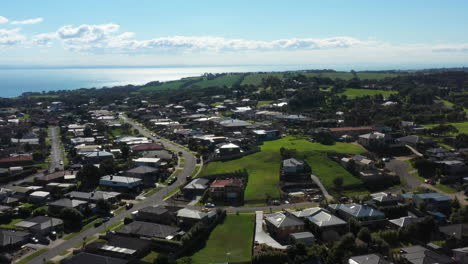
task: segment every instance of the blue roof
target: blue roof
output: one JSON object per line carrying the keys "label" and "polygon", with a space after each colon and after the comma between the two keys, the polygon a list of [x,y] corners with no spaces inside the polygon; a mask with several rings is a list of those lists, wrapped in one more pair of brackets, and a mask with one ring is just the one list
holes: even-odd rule
{"label": "blue roof", "polygon": [[421,194],[415,194],[415,198],[416,197],[420,199],[426,200],[427,199],[431,199],[437,201],[450,201],[451,199],[451,198],[444,195],[442,195],[438,193],[423,193]]}

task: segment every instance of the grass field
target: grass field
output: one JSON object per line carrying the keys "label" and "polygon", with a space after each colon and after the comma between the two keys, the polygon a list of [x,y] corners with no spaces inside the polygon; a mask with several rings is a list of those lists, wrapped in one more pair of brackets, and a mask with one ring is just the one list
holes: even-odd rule
{"label": "grass field", "polygon": [[274,101],[258,101],[257,106],[258,107],[259,106],[272,104]]}
{"label": "grass field", "polygon": [[338,79],[349,80],[353,78],[354,76],[352,73],[348,72],[325,72],[323,73],[301,73],[304,75],[310,78],[311,77],[320,77],[325,78]]}
{"label": "grass field", "polygon": [[353,98],[367,96],[374,96],[380,94],[386,97],[390,96],[391,94],[395,94],[398,92],[394,91],[377,90],[365,89],[360,89],[348,88],[343,92],[338,95],[345,95],[349,98]]}
{"label": "grass field", "polygon": [[261,84],[262,83],[262,79],[267,78],[270,76],[279,77],[277,78],[283,79],[284,73],[253,73],[245,76],[244,80],[242,81],[241,85],[253,85],[257,86]]}
{"label": "grass field", "polygon": [[111,132],[112,136],[115,137],[122,136],[123,134],[123,129],[119,128],[115,128],[117,129],[112,129]]}
{"label": "grass field", "polygon": [[195,264],[234,262],[241,262],[250,261],[252,257],[252,248],[254,227],[255,215],[253,214],[231,214],[226,217],[224,222],[216,227],[212,232],[203,248],[192,256],[192,258]]}
{"label": "grass field", "polygon": [[265,142],[261,147],[261,151],[238,159],[224,162],[212,162],[207,165],[200,174],[200,176],[215,174],[232,172],[237,170],[246,169],[249,173],[249,180],[245,191],[245,195],[244,199],[246,204],[251,205],[264,204],[267,195],[277,199],[281,193],[278,187],[281,159],[280,152],[280,148],[296,149],[301,157],[305,159],[312,168],[313,173],[321,179],[326,187],[331,187],[334,178],[341,177],[344,179],[344,186],[352,186],[362,184],[360,180],[354,177],[337,163],[331,160],[326,156],[326,152],[333,152],[354,154],[366,152],[361,148],[352,144],[342,143],[338,143],[330,146],[317,143],[312,143],[303,139],[298,139],[291,137],[286,137],[278,140]]}
{"label": "grass field", "polygon": [[379,80],[387,78],[391,78],[399,76],[398,74],[390,73],[382,73],[364,72],[358,72],[357,75],[359,79],[363,80],[367,79],[372,80]]}
{"label": "grass field", "polygon": [[[464,122],[454,123],[446,123],[446,125],[448,124],[452,125],[458,129],[460,131],[456,134],[463,133],[468,133],[468,121]],[[430,128],[440,125],[438,124],[430,124],[426,125],[423,126]]]}
{"label": "grass field", "polygon": [[235,74],[233,75],[224,75],[211,80],[209,80],[205,79],[198,82],[193,83],[190,87],[197,86],[202,88],[213,87],[224,87],[222,86],[230,87],[240,80],[243,76],[240,74]]}
{"label": "grass field", "polygon": [[175,89],[182,87],[180,86],[182,85],[189,81],[191,81],[197,79],[202,79],[199,77],[187,77],[189,78],[184,78],[179,80],[173,81],[163,82],[162,84],[158,85],[145,87],[140,89],[140,91],[161,91]]}
{"label": "grass field", "polygon": [[24,220],[25,219],[19,218],[15,218],[11,220],[8,224],[4,224],[0,225],[1,228],[10,229],[19,229],[14,225],[16,224]]}

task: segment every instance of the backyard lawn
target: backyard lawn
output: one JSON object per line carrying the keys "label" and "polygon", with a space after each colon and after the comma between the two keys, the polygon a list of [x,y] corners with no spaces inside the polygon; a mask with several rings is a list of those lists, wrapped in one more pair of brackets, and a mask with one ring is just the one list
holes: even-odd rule
{"label": "backyard lawn", "polygon": [[345,95],[350,98],[353,98],[367,96],[374,96],[380,94],[385,97],[389,97],[391,94],[395,94],[398,92],[394,91],[379,90],[371,89],[360,89],[348,88],[343,92],[338,95]]}
{"label": "backyard lawn", "polygon": [[247,205],[257,205],[265,203],[267,195],[273,198],[279,198],[281,192],[278,188],[281,158],[280,153],[280,148],[296,149],[301,157],[305,159],[312,168],[312,172],[319,177],[327,188],[333,186],[333,179],[341,176],[344,180],[344,187],[349,187],[362,184],[360,180],[354,177],[337,163],[331,160],[327,157],[326,152],[333,152],[353,154],[364,153],[365,150],[355,145],[344,143],[337,143],[334,145],[324,145],[317,143],[312,143],[304,139],[297,139],[293,137],[286,137],[278,140],[270,141],[265,142],[261,147],[261,151],[238,159],[224,162],[212,162],[207,165],[200,174],[200,176],[232,172],[239,170],[246,169],[249,173],[249,180],[245,192],[244,200]]}
{"label": "backyard lawn", "polygon": [[252,250],[255,214],[241,214],[237,215],[233,214],[229,214],[223,223],[217,226],[212,232],[206,242],[206,245],[192,256],[194,263],[199,264],[212,263],[243,262],[250,261],[252,257]]}

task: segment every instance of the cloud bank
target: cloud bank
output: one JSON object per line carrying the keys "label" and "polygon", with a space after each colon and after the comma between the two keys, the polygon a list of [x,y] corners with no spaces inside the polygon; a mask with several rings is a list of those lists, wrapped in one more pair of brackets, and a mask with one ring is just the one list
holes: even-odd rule
{"label": "cloud bank", "polygon": [[13,29],[9,30],[5,29],[0,29],[0,45],[14,45],[19,43],[25,40],[26,38],[24,35],[20,34],[20,29],[16,28],[18,29]]}
{"label": "cloud bank", "polygon": [[37,24],[43,22],[44,19],[42,18],[34,18],[30,19],[22,20],[13,21],[9,24],[16,25],[28,25]]}

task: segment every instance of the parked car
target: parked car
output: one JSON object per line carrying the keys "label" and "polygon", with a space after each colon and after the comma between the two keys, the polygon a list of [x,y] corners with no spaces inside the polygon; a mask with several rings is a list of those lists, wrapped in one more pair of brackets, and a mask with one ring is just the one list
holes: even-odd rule
{"label": "parked car", "polygon": [[428,184],[434,185],[437,183],[432,179],[425,179],[424,182]]}
{"label": "parked car", "polygon": [[203,205],[207,208],[214,208],[215,206],[215,204],[211,203],[206,203]]}
{"label": "parked car", "polygon": [[127,202],[126,207],[127,210],[132,208],[134,205],[133,203],[128,203]]}
{"label": "parked car", "polygon": [[178,178],[174,177],[170,179],[168,183],[170,185],[171,185],[177,181],[177,179]]}
{"label": "parked car", "polygon": [[103,221],[98,221],[94,223],[94,227],[98,227],[102,225]]}
{"label": "parked car", "polygon": [[110,219],[110,217],[104,217],[102,220],[102,222],[108,222]]}
{"label": "parked car", "polygon": [[275,200],[271,201],[271,204],[277,206],[281,204],[279,200]]}

